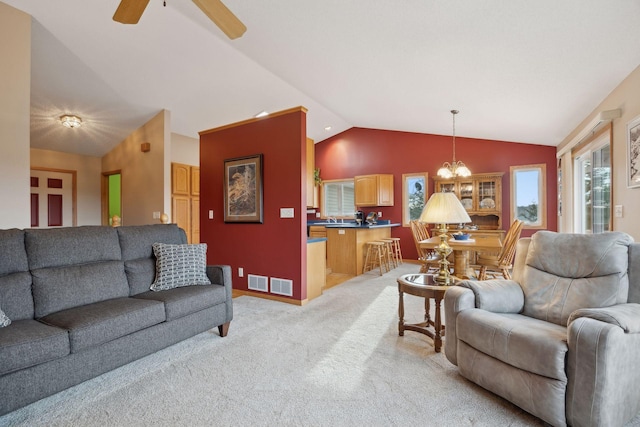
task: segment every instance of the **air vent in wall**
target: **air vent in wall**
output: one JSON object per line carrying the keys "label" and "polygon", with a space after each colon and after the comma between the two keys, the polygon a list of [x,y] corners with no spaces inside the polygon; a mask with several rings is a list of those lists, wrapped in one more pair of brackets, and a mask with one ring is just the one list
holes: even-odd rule
{"label": "air vent in wall", "polygon": [[271,277],[271,293],[283,295],[288,296],[292,296],[292,290],[293,284],[292,280],[288,279],[283,279]]}
{"label": "air vent in wall", "polygon": [[248,274],[248,290],[255,290],[264,292],[268,292],[268,277]]}

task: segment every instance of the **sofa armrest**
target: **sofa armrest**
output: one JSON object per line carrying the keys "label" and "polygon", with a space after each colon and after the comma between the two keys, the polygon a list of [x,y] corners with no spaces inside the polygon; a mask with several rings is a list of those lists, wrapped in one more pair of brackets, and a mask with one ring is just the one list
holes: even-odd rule
{"label": "sofa armrest", "polygon": [[627,303],[601,308],[592,308],[578,309],[571,314],[568,320],[568,324],[581,317],[586,317],[617,326],[623,329],[625,333],[640,333],[640,304],[632,303]]}
{"label": "sofa armrest", "polygon": [[469,289],[473,292],[475,299],[475,308],[477,308],[492,312],[501,313],[519,313],[524,308],[524,294],[522,289],[518,283],[512,280],[490,280],[478,281],[466,280],[458,283],[458,285]]}
{"label": "sofa armrest", "polygon": [[450,362],[457,366],[457,341],[456,322],[458,313],[468,309],[479,308],[487,311],[519,313],[524,307],[524,294],[519,284],[512,280],[493,280],[477,281],[466,280],[457,283],[446,291],[444,300],[446,332],[445,347],[445,355]]}
{"label": "sofa armrest", "polygon": [[[624,327],[614,323],[620,322],[624,325],[628,321],[626,309],[639,310],[635,307],[623,308],[610,317],[599,310],[597,316],[611,320],[617,318],[615,322],[602,321],[591,317],[575,317],[568,325],[568,336],[567,375],[568,379],[566,404],[567,424],[572,425],[591,425],[622,426],[640,411],[640,372],[637,368],[640,364],[640,333],[625,333]],[[623,306],[636,306],[636,304],[623,304]]]}
{"label": "sofa armrest", "polygon": [[444,321],[446,327],[445,354],[447,358],[452,364],[457,365],[457,343],[456,324],[457,314],[465,310],[475,308],[475,300],[473,292],[469,289],[458,286],[453,286],[448,288],[445,294],[444,301],[445,320]]}
{"label": "sofa armrest", "polygon": [[231,267],[228,265],[206,265],[206,273],[213,285],[214,284],[223,285],[225,288],[226,315],[225,324],[231,321],[233,317],[232,298],[232,276]]}

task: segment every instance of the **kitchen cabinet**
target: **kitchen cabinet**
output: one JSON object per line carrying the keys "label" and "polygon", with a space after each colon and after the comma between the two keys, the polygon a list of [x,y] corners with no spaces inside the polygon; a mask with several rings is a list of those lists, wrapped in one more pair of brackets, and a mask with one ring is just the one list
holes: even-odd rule
{"label": "kitchen cabinet", "polygon": [[477,225],[479,230],[497,230],[502,228],[502,181],[503,173],[488,173],[484,174],[474,174],[469,177],[449,179],[443,179],[438,177],[434,177],[434,192],[453,192],[460,200],[463,206],[467,211],[474,225]]}
{"label": "kitchen cabinet", "polygon": [[307,300],[311,300],[321,295],[326,284],[326,240],[319,241],[314,241],[307,244]]}
{"label": "kitchen cabinet", "polygon": [[393,174],[375,174],[373,175],[363,175],[354,177],[355,193],[355,203],[356,207],[384,206],[394,206],[394,201]]}
{"label": "kitchen cabinet", "polygon": [[306,206],[310,208],[319,208],[318,198],[318,189],[315,183],[314,175],[315,165],[315,152],[313,139],[307,137],[306,142]]}
{"label": "kitchen cabinet", "polygon": [[326,228],[327,238],[327,267],[334,273],[348,274],[354,276],[362,274],[364,258],[364,250],[365,242],[384,239],[391,237],[391,227],[385,227],[367,228],[363,227],[335,228]]}
{"label": "kitchen cabinet", "polygon": [[327,236],[326,228],[323,226],[312,225],[310,226],[309,227],[309,233],[308,237],[311,238],[326,238]]}
{"label": "kitchen cabinet", "polygon": [[171,163],[172,199],[172,222],[176,223],[180,228],[184,229],[189,243],[200,243],[200,201],[199,197],[200,193],[200,168],[196,166],[192,166],[184,164]]}

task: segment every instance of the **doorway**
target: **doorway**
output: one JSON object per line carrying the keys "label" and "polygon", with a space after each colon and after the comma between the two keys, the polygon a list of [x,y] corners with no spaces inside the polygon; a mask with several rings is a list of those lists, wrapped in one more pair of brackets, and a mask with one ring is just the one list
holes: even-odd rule
{"label": "doorway", "polygon": [[76,188],[76,171],[45,168],[31,168],[30,175],[31,221],[31,228],[69,227],[77,225]]}
{"label": "doorway", "polygon": [[104,225],[115,226],[122,225],[122,180],[121,173],[118,169],[117,171],[105,172],[103,173],[102,186],[102,224]]}

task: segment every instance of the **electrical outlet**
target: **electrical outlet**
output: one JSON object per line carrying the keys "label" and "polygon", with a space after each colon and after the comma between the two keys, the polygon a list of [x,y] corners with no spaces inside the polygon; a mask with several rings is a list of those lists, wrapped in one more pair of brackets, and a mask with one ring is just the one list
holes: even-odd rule
{"label": "electrical outlet", "polygon": [[154,211],[153,214],[153,219],[160,219],[161,213],[158,211]]}
{"label": "electrical outlet", "polygon": [[382,218],[383,214],[382,212],[378,212],[378,218]]}
{"label": "electrical outlet", "polygon": [[244,269],[241,267],[239,267],[238,270],[238,276],[240,277],[244,277]]}
{"label": "electrical outlet", "polygon": [[316,212],[316,218],[320,218],[321,217],[321,213],[320,212]]}
{"label": "electrical outlet", "polygon": [[208,217],[209,215],[209,219],[213,219],[213,214],[214,216],[213,210],[209,210]]}

